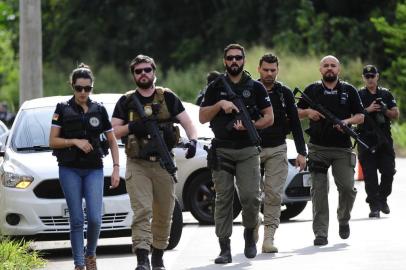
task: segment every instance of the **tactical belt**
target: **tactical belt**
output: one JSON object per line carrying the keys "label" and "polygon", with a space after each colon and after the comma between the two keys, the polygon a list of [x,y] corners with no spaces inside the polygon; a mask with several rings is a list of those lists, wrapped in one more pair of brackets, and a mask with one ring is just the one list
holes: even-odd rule
{"label": "tactical belt", "polygon": [[234,141],[228,140],[224,140],[215,138],[215,139],[212,140],[212,142],[215,146],[216,147],[222,148],[237,149],[241,149],[247,147],[253,146],[251,142],[247,141],[238,140]]}

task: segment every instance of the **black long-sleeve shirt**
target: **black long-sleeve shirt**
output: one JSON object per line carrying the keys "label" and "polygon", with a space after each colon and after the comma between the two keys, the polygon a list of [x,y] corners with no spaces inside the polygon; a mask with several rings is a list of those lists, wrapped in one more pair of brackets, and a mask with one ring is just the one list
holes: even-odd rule
{"label": "black long-sleeve shirt", "polygon": [[262,147],[274,147],[285,144],[286,135],[292,132],[297,152],[305,156],[307,152],[306,151],[305,142],[301,125],[298,115],[298,113],[293,94],[290,89],[279,82],[275,82],[272,88],[268,93],[273,106],[274,118],[274,124],[271,126],[262,130],[260,134],[262,139]]}

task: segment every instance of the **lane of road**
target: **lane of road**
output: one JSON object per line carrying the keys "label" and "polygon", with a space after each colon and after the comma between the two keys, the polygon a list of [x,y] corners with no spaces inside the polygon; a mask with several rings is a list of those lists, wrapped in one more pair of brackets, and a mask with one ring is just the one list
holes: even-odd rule
{"label": "lane of road", "polygon": [[[244,243],[243,238],[243,228],[239,222],[235,224],[231,241],[231,246],[233,257],[233,263],[223,266],[214,264],[214,258],[219,254],[219,249],[213,226],[199,226],[190,214],[184,213],[185,224],[182,237],[179,244],[174,250],[166,252],[164,258],[167,269],[172,270],[191,269],[195,270],[228,269],[294,269],[363,270],[397,270],[406,269],[406,242],[405,238],[406,218],[405,210],[406,202],[406,159],[397,159],[397,171],[393,188],[393,193],[389,200],[392,214],[386,215],[382,214],[380,219],[368,219],[369,208],[365,201],[364,182],[356,182],[358,193],[354,208],[350,225],[351,229],[351,235],[349,239],[343,241],[338,235],[338,223],[336,218],[337,194],[335,185],[331,181],[330,190],[330,216],[329,245],[322,247],[313,247],[313,239],[311,217],[311,202],[302,213],[291,221],[282,223],[275,237],[275,243],[279,249],[279,254],[265,254],[259,253],[256,258],[250,260],[244,257],[243,252]],[[114,239],[101,239],[98,251],[98,262],[99,270],[119,269],[124,270],[134,269],[136,265],[136,258],[131,253],[131,239],[127,237]],[[69,270],[73,268],[68,241],[57,242],[38,242],[34,244],[35,248],[41,250],[48,260],[48,264],[45,270]],[[262,242],[262,227],[259,242],[257,246],[260,252]]]}

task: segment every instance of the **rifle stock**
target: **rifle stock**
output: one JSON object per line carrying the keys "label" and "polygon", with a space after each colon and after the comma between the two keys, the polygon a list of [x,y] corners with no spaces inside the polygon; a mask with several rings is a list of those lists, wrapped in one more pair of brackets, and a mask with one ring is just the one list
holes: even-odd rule
{"label": "rifle stock", "polygon": [[133,96],[133,100],[138,114],[146,127],[148,134],[151,136],[152,142],[155,145],[160,157],[160,164],[172,177],[176,184],[177,180],[176,173],[177,169],[170,153],[160,133],[157,122],[156,120],[150,119],[146,116],[145,112],[141,103],[134,92]]}
{"label": "rifle stock", "polygon": [[364,142],[360,139],[359,134],[356,133],[353,129],[346,125],[344,125],[342,121],[338,118],[331,112],[320,104],[315,102],[308,96],[302,91],[298,88],[296,87],[293,92],[293,93],[295,97],[297,93],[300,93],[302,98],[309,104],[311,108],[312,108],[320,113],[325,116],[326,120],[330,121],[331,122],[335,125],[339,125],[343,132],[351,137],[358,143],[368,150],[373,153],[375,152],[375,149],[370,147]]}
{"label": "rifle stock", "polygon": [[247,130],[251,143],[257,147],[260,151],[261,139],[256,129],[254,124],[251,119],[250,115],[245,105],[240,97],[238,97],[227,82],[225,78],[225,76],[221,76],[221,79],[225,87],[225,89],[230,99],[238,109],[240,113],[236,113],[236,118],[237,120],[241,120],[244,126]]}

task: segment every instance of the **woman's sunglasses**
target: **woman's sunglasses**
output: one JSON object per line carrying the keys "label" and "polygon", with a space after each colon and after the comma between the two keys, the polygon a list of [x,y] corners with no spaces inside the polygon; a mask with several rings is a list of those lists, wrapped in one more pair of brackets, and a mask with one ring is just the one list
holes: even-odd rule
{"label": "woman's sunglasses", "polygon": [[78,92],[82,92],[82,90],[83,90],[88,93],[88,92],[92,91],[92,88],[94,87],[90,86],[85,86],[77,85],[73,85],[74,90]]}

